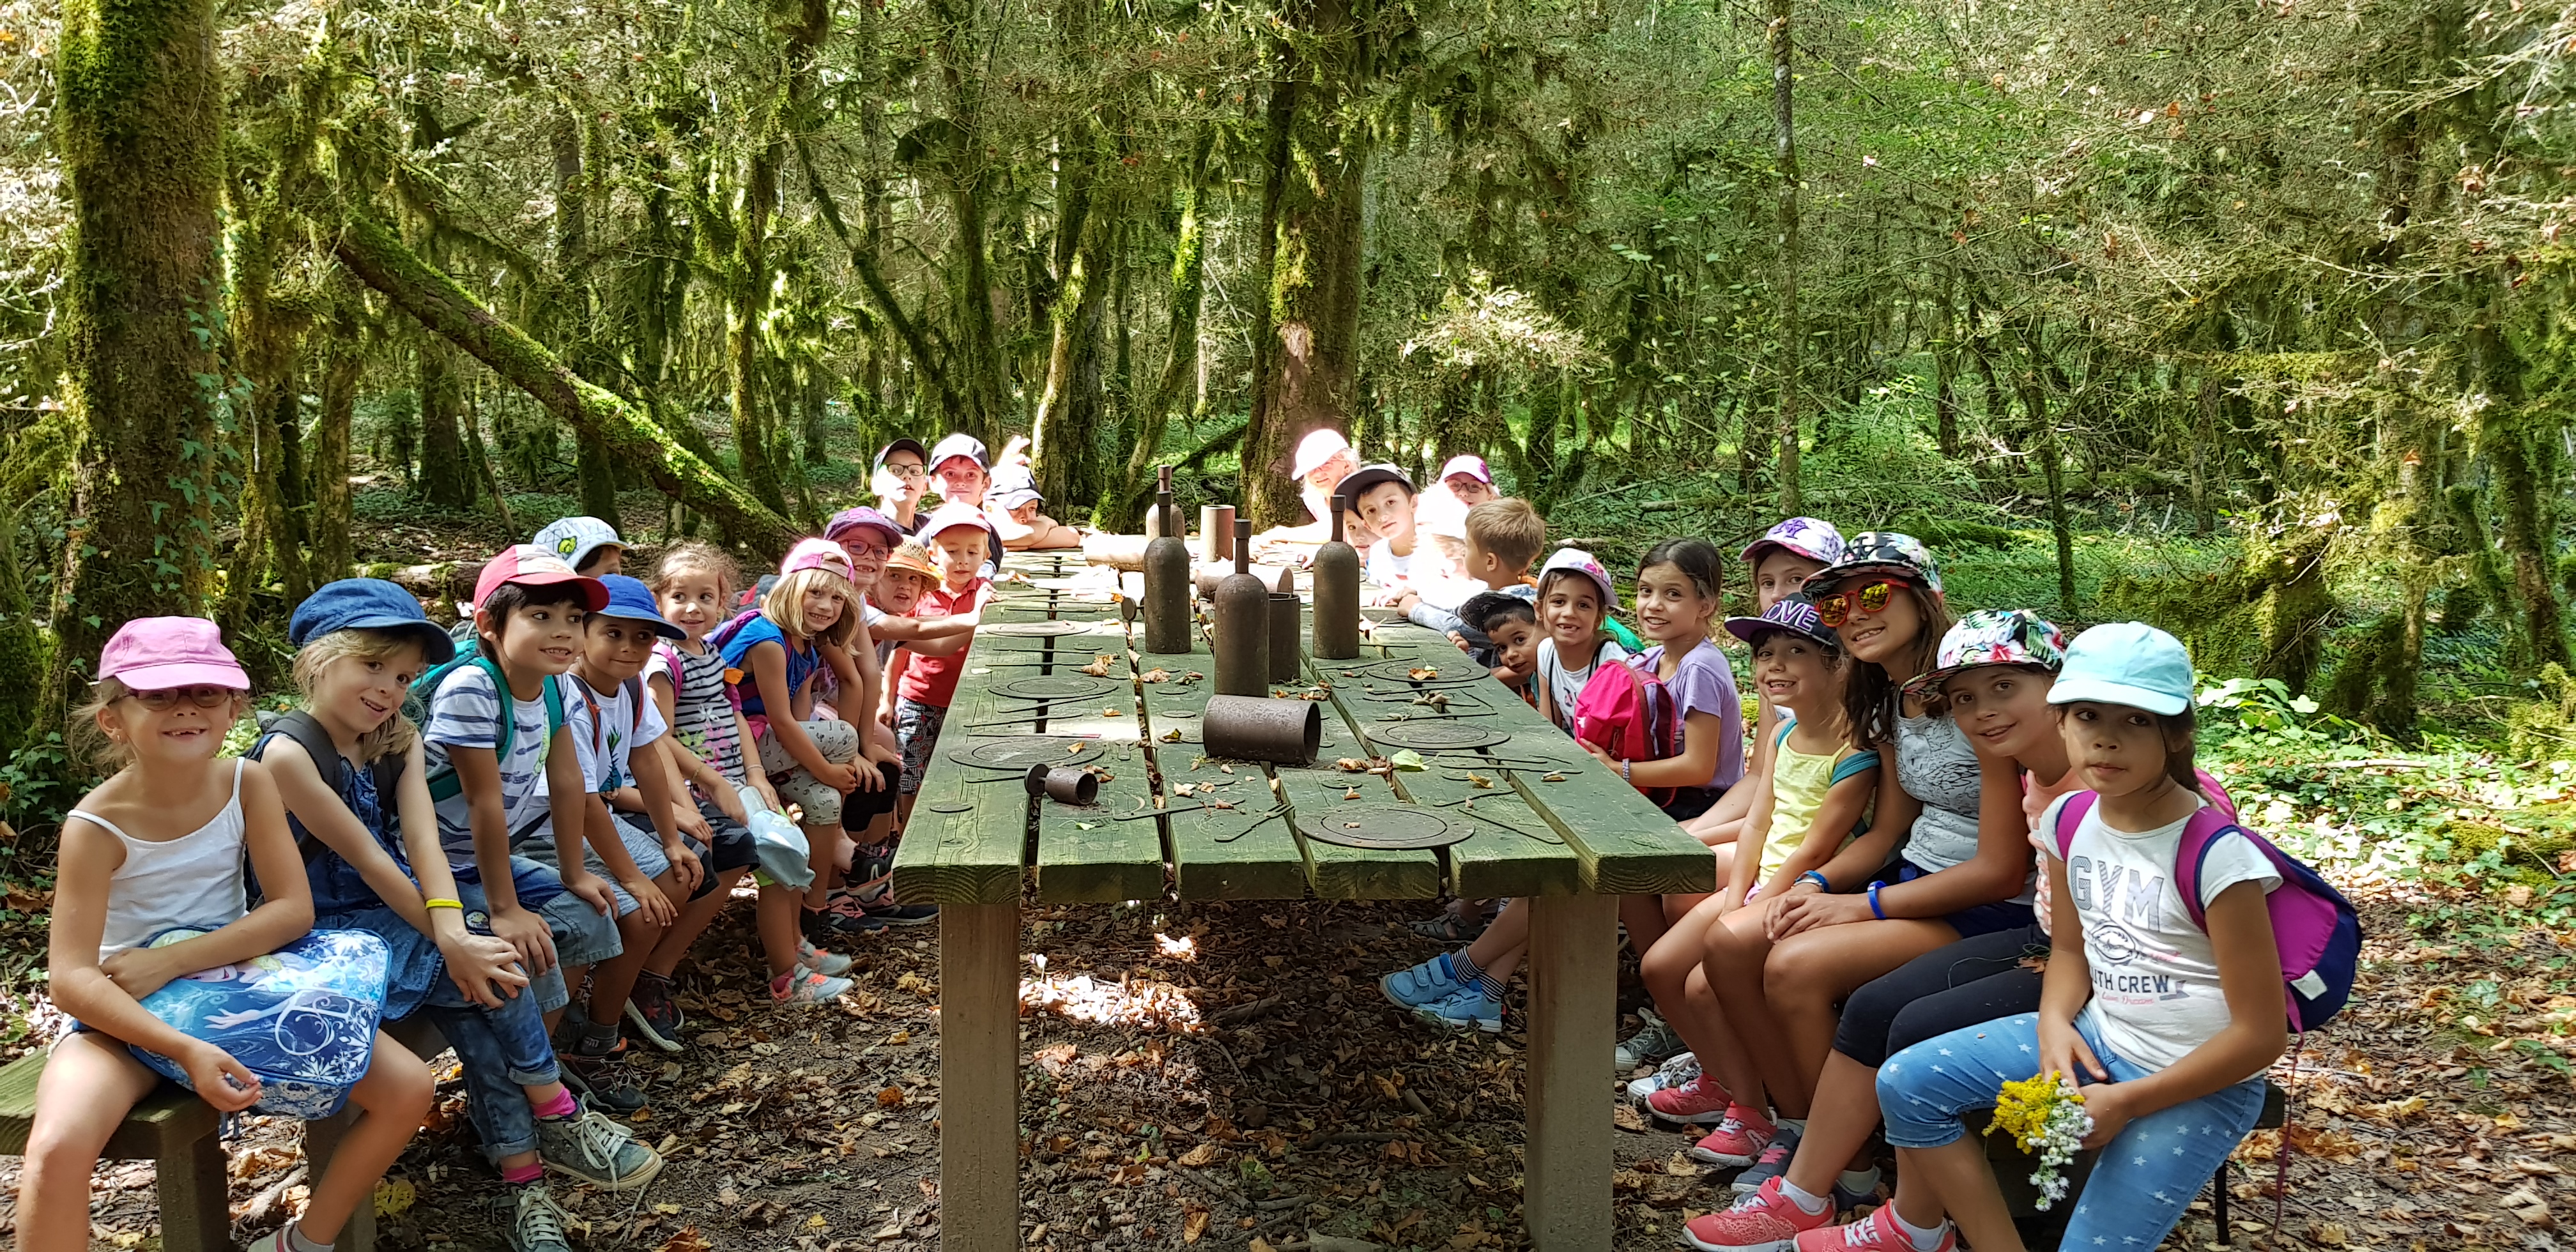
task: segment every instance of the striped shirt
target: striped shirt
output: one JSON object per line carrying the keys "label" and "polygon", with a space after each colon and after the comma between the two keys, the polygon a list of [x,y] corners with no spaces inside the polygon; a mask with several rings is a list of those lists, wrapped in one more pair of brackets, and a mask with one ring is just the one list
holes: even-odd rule
{"label": "striped shirt", "polygon": [[[460,665],[442,681],[428,703],[428,719],[423,732],[428,770],[432,774],[448,763],[449,747],[495,749],[503,698],[488,673],[479,665]],[[508,701],[513,722],[509,758],[498,761],[504,822],[516,845],[522,832],[534,832],[549,816],[549,798],[545,784],[545,761],[549,740],[544,700],[523,701],[513,698]],[[462,791],[435,804],[440,837],[453,869],[462,871],[475,865],[469,797]]]}
{"label": "striped shirt", "polygon": [[[643,673],[648,681],[657,674],[672,683],[674,694],[673,734],[677,743],[687,747],[730,781],[744,783],[742,751],[733,706],[727,695],[723,657],[715,650],[706,648],[691,654],[675,644],[656,648]],[[672,661],[676,658],[679,672],[674,675]]]}

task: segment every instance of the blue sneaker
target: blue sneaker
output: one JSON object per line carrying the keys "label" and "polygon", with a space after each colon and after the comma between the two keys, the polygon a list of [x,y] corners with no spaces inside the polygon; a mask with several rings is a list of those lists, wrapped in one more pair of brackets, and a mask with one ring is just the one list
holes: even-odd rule
{"label": "blue sneaker", "polygon": [[1462,988],[1447,953],[1443,953],[1411,968],[1382,976],[1378,984],[1386,997],[1398,1006],[1411,1011],[1446,999]]}
{"label": "blue sneaker", "polygon": [[1476,1029],[1488,1034],[1499,1034],[1503,1027],[1503,1007],[1500,1000],[1473,986],[1460,986],[1447,998],[1415,1008],[1414,1015],[1423,1022],[1453,1030]]}

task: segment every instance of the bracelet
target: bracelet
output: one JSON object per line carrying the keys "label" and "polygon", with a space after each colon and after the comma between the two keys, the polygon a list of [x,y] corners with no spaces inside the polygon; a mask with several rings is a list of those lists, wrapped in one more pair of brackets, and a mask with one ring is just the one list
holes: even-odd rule
{"label": "bracelet", "polygon": [[424,909],[432,909],[447,908],[462,911],[465,907],[461,900],[444,898],[424,899]]}
{"label": "bracelet", "polygon": [[1868,885],[1866,893],[1868,904],[1875,918],[1879,920],[1889,920],[1880,905],[1879,892],[1884,883],[1875,881]]}
{"label": "bracelet", "polygon": [[1627,760],[1621,760],[1621,770],[1623,781],[1630,782],[1633,786],[1632,771],[1632,762]]}
{"label": "bracelet", "polygon": [[1820,871],[1810,870],[1801,875],[1799,881],[1812,881],[1820,890],[1828,893],[1832,891],[1831,883]]}

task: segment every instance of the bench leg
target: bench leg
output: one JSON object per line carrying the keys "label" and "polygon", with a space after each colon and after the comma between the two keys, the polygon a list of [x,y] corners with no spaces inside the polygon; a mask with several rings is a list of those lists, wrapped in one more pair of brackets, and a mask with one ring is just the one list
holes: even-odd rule
{"label": "bench leg", "polygon": [[[308,1186],[318,1182],[334,1155],[341,1139],[354,1124],[359,1111],[352,1106],[328,1119],[305,1123],[304,1148],[308,1169]],[[344,1225],[334,1244],[334,1252],[374,1252],[375,1218],[371,1196],[369,1202],[361,1204]]]}
{"label": "bench leg", "polygon": [[155,1162],[163,1248],[167,1252],[232,1252],[228,1191],[227,1159],[218,1134],[208,1133]]}
{"label": "bench leg", "polygon": [[1010,1252],[1018,1246],[1017,1150],[1019,905],[1016,901],[994,904],[941,904],[940,995],[941,1118],[940,1199],[942,1247],[949,1252]]}
{"label": "bench leg", "polygon": [[1612,1243],[1613,1124],[1608,1100],[1616,1026],[1616,896],[1588,894],[1533,897],[1528,962],[1531,984],[1524,1177],[1524,1220],[1533,1247],[1542,1252],[1607,1252]]}
{"label": "bench leg", "polygon": [[2213,1213],[2215,1225],[2215,1244],[2222,1247],[2232,1246],[2229,1209],[2230,1200],[2227,1173],[2227,1163],[2223,1161],[2213,1179]]}

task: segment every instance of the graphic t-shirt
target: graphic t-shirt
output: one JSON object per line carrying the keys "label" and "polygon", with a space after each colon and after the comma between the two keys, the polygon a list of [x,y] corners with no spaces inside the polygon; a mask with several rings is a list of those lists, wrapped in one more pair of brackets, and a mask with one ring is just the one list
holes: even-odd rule
{"label": "graphic t-shirt", "polygon": [[[726,696],[725,663],[720,653],[710,648],[691,654],[674,645],[657,646],[643,674],[648,682],[657,674],[671,682],[674,694],[673,733],[676,743],[694,753],[729,780],[743,782],[741,747],[733,706]],[[673,669],[673,659],[679,664],[676,674]]]}
{"label": "graphic t-shirt", "polygon": [[[1714,769],[1703,789],[1721,789],[1732,786],[1743,777],[1745,740],[1740,699],[1729,663],[1716,645],[1702,640],[1680,659],[1672,676],[1662,679],[1674,700],[1676,716],[1683,720],[1682,747],[1687,752],[1690,732],[1686,721],[1692,713],[1712,714],[1719,719],[1720,748]],[[1666,648],[1657,644],[1629,663],[1648,676],[1658,675]]]}
{"label": "graphic t-shirt", "polygon": [[[949,706],[971,648],[971,637],[968,646],[946,656],[935,656],[914,652],[897,685],[901,697],[917,703],[943,709]],[[944,582],[925,593],[915,607],[915,616],[941,616],[974,612],[989,584],[980,579],[961,591],[950,591]]]}
{"label": "graphic t-shirt", "polygon": [[[2122,832],[2104,823],[2098,802],[2077,825],[2066,862],[2069,895],[2082,923],[2084,947],[2094,992],[2084,1011],[2106,1044],[2122,1057],[2154,1072],[2170,1066],[2229,1024],[2212,942],[2187,911],[2175,881],[2175,858],[2188,817],[2145,832]],[[2203,910],[2235,883],[2258,882],[2267,894],[2282,883],[2278,872],[2249,839],[2227,834],[2209,845],[2199,873]],[[2042,817],[2041,828],[2053,830],[2061,799]]]}
{"label": "graphic t-shirt", "polygon": [[[511,716],[513,726],[508,757],[498,760],[503,818],[514,848],[543,826],[549,816],[549,799],[545,783],[545,763],[549,740],[544,700],[520,701],[501,692],[481,665],[460,665],[442,680],[430,699],[424,734],[426,763],[431,774],[448,764],[449,747],[493,749],[498,746],[500,717]],[[469,798],[461,791],[435,804],[441,840],[453,870],[461,874],[475,870]]]}
{"label": "graphic t-shirt", "polygon": [[597,691],[578,675],[568,674],[558,680],[563,694],[566,723],[587,787],[594,792],[608,792],[634,784],[631,752],[664,736],[670,730],[656,704],[638,683],[632,687],[622,684],[608,694]]}

